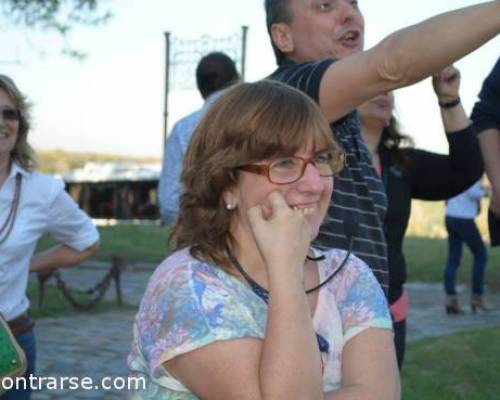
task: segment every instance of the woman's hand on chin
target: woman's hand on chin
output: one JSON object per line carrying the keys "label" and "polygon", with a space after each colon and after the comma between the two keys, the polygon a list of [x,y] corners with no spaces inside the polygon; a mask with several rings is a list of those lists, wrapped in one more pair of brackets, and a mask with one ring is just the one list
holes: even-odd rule
{"label": "woman's hand on chin", "polygon": [[302,275],[303,265],[310,245],[312,233],[311,229],[306,220],[307,209],[292,209],[286,202],[281,192],[275,191],[270,194],[264,204],[258,205],[249,209],[248,214],[250,225],[258,247],[269,269],[277,269],[284,268],[289,271],[292,266],[296,264]]}

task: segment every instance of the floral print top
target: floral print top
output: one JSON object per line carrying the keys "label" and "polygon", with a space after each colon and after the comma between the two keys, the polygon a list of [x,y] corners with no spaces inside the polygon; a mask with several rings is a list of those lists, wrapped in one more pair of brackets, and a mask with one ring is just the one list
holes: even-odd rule
{"label": "floral print top", "polygon": [[[168,373],[162,364],[181,354],[200,348],[216,341],[240,338],[264,338],[267,315],[267,305],[244,283],[211,264],[194,259],[186,248],[171,255],[156,269],[149,282],[134,323],[134,335],[131,352],[128,357],[128,364],[133,376],[145,378],[146,386],[144,390],[137,391],[132,395],[132,399],[167,399],[171,400],[198,399],[195,395]],[[322,354],[324,365],[323,387],[325,392],[339,389],[341,382],[342,349],[346,342],[369,327],[393,329],[387,303],[382,290],[368,266],[354,255],[350,255],[344,267],[333,279],[320,289],[317,305],[313,318],[313,324],[316,332],[324,337],[330,344],[329,354]],[[318,262],[320,281],[326,279],[342,262],[346,254],[345,250],[332,250],[323,252],[325,259]]]}

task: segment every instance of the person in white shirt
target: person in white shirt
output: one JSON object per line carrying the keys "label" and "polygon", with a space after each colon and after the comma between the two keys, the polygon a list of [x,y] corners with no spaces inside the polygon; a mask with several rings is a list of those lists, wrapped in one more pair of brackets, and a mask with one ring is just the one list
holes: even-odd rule
{"label": "person in white shirt", "polygon": [[[26,377],[34,373],[36,357],[35,337],[33,331],[34,324],[28,315],[29,301],[26,294],[29,271],[46,271],[57,268],[75,265],[94,255],[98,248],[99,235],[91,220],[66,192],[62,181],[36,171],[34,153],[27,141],[30,124],[30,108],[25,96],[21,93],[11,78],[0,74],[0,311],[4,316],[18,342],[26,354],[28,362]],[[53,247],[33,255],[38,241],[44,233],[48,233],[59,243]],[[0,396],[0,400],[29,399],[31,392],[29,388],[25,390],[13,389]]]}
{"label": "person in white shirt", "polygon": [[445,223],[448,234],[448,256],[444,276],[444,286],[447,297],[446,302],[446,313],[451,314],[463,313],[459,306],[455,285],[457,269],[460,265],[462,255],[463,241],[470,249],[474,257],[472,277],[472,285],[471,308],[474,313],[478,308],[486,312],[492,308],[483,297],[484,276],[487,259],[487,250],[475,222],[476,217],[480,211],[480,199],[486,195],[479,180],[469,188],[458,195],[448,200],[446,204],[446,214]]}
{"label": "person in white shirt", "polygon": [[199,122],[207,110],[220,96],[225,88],[238,81],[239,77],[234,61],[224,53],[214,52],[203,57],[198,64],[196,71],[197,88],[205,102],[201,108],[178,121],[174,126],[166,142],[163,165],[158,187],[159,210],[163,221],[166,225],[172,225],[176,218],[179,210],[180,178],[183,160],[191,137]]}

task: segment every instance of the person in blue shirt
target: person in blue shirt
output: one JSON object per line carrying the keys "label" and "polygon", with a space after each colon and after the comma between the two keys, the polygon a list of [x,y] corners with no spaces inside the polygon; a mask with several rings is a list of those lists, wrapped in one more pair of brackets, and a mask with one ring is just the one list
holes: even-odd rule
{"label": "person in blue shirt", "polygon": [[191,137],[202,116],[221,94],[223,89],[238,81],[239,77],[235,64],[232,59],[222,52],[213,52],[202,58],[197,66],[196,75],[197,87],[204,101],[203,106],[199,109],[178,121],[173,128],[166,143],[162,170],[158,186],[159,206],[160,212],[163,222],[167,225],[172,225],[177,215],[180,190],[180,176],[184,156]]}

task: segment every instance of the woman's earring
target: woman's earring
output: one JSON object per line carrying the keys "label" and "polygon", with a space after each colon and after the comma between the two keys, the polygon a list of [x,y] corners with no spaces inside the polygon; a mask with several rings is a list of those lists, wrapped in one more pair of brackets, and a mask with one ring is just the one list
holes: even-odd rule
{"label": "woman's earring", "polygon": [[232,211],[235,207],[234,205],[227,203],[226,204],[226,208],[228,211]]}

